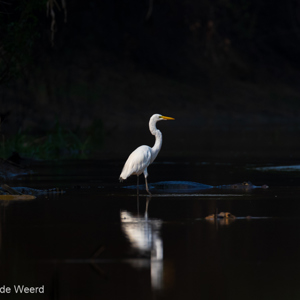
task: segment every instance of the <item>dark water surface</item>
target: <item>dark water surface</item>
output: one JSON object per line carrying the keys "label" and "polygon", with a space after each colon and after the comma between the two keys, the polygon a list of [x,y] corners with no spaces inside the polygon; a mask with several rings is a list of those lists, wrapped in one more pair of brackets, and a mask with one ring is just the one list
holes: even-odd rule
{"label": "dark water surface", "polygon": [[[149,167],[149,182],[154,184],[153,197],[147,197],[145,191],[141,189],[139,199],[134,189],[123,188],[137,183],[135,176],[122,183],[117,183],[123,162],[101,161],[79,161],[81,162],[45,163],[33,167],[37,174],[7,183],[12,186],[27,186],[33,188],[47,188],[58,187],[65,190],[65,194],[40,196],[34,201],[0,202],[0,288],[4,286],[12,289],[11,293],[0,293],[0,299],[201,299],[300,299],[300,168],[272,168],[275,164],[253,164],[218,162],[199,162],[161,161]],[[269,189],[224,189],[212,188],[200,190],[190,190],[184,185],[174,185],[178,180],[212,186],[226,185],[251,181],[255,186],[268,185]],[[43,287],[45,292],[15,294],[14,285],[23,285],[29,287]],[[230,212],[236,219],[204,219],[215,212]],[[155,190],[155,182],[172,181],[171,190],[168,186]],[[140,183],[145,183],[141,176]]]}

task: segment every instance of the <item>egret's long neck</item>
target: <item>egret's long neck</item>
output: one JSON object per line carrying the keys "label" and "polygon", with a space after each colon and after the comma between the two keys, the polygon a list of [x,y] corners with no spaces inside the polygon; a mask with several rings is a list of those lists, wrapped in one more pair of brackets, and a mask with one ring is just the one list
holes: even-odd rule
{"label": "egret's long neck", "polygon": [[155,161],[154,160],[157,156],[162,146],[162,135],[161,131],[156,128],[156,122],[150,122],[149,127],[151,134],[155,136],[155,143],[153,147],[152,148],[152,153],[151,162]]}

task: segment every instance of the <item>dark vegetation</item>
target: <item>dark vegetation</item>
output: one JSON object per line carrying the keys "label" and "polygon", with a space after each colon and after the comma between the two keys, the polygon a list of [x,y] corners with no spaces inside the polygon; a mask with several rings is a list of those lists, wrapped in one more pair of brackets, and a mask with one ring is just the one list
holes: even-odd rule
{"label": "dark vegetation", "polygon": [[[147,133],[147,122],[152,113],[161,113],[175,117],[176,121],[171,129],[163,126],[171,140],[172,133],[179,131],[184,136],[176,140],[177,151],[174,155],[191,152],[191,140],[203,139],[208,153],[215,147],[226,148],[228,141],[222,141],[223,132],[233,132],[234,140],[241,137],[246,148],[252,143],[265,142],[267,136],[271,141],[264,145],[265,149],[271,149],[277,144],[285,142],[286,132],[299,130],[300,87],[299,83],[300,51],[300,2],[296,1],[222,0],[209,1],[205,0],[151,0],[129,1],[117,0],[85,1],[0,0],[0,80],[2,156],[7,156],[13,150],[28,156],[47,158],[93,153],[100,148],[100,155],[121,155],[141,143],[141,134],[149,135],[142,143],[151,143],[152,137]],[[260,137],[256,139],[244,139],[243,135]],[[251,129],[256,131],[258,135],[247,133]],[[294,143],[290,141],[286,145],[293,147]],[[128,133],[131,128],[136,135]],[[128,144],[130,138],[134,141]]]}

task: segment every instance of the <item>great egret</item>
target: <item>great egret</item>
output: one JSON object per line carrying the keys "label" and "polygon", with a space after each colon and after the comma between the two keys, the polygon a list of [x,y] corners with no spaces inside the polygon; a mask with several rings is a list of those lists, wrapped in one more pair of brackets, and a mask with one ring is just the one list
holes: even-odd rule
{"label": "great egret", "polygon": [[161,131],[156,128],[156,122],[163,120],[174,120],[174,118],[163,116],[159,114],[154,114],[150,119],[149,123],[149,127],[151,134],[155,136],[155,143],[152,148],[148,146],[144,145],[139,147],[130,154],[124,166],[120,175],[120,182],[126,179],[132,175],[137,175],[137,189],[139,185],[139,175],[144,174],[146,187],[146,191],[151,194],[148,188],[147,178],[148,176],[147,167],[154,161],[158,154],[161,148],[162,144],[162,135]]}

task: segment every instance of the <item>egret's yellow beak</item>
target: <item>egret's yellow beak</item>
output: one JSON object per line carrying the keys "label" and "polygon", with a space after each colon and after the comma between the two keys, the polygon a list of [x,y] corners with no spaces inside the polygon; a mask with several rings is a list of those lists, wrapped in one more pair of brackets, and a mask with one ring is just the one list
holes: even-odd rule
{"label": "egret's yellow beak", "polygon": [[176,120],[174,118],[165,116],[161,116],[159,117],[165,120]]}

